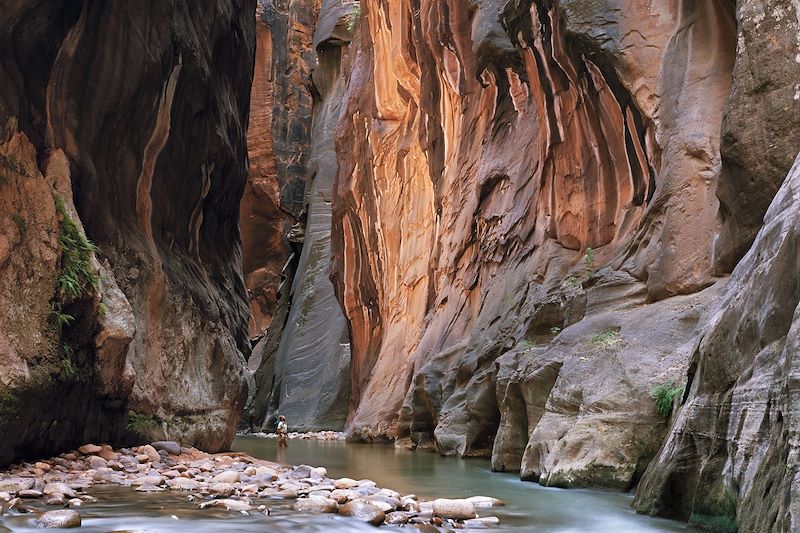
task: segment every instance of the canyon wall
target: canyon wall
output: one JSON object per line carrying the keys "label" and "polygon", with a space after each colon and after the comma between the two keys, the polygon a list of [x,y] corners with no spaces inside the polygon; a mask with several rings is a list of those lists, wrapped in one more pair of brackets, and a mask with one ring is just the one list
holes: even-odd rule
{"label": "canyon wall", "polygon": [[[725,313],[756,314],[765,295],[753,284],[752,301],[728,312],[732,299],[749,298],[747,274],[757,268],[753,253],[727,278],[757,236],[768,207],[800,147],[798,13],[795,3],[768,0],[643,2],[633,0],[487,1],[325,1],[320,5],[313,42],[315,103],[307,186],[316,253],[303,247],[306,264],[290,272],[291,294],[283,298],[290,334],[278,340],[258,372],[273,417],[295,386],[303,400],[326,408],[296,412],[300,429],[343,425],[352,439],[392,439],[400,445],[433,447],[442,453],[491,457],[493,466],[548,485],[634,487],[645,475],[637,504],[644,512],[705,516],[730,499],[753,511],[763,497],[753,486],[784,491],[791,476],[747,485],[750,448],[738,452],[737,439],[751,440],[757,422],[739,425],[737,394],[756,395],[745,381],[757,375],[759,413],[779,409],[768,398],[788,395],[768,378],[781,367],[758,352],[789,332],[789,316],[759,344],[748,341],[744,359],[712,338],[734,335]],[[772,255],[788,239],[793,192],[784,192],[767,216],[781,237],[760,246]],[[687,407],[658,413],[650,392],[658,385],[685,392]],[[789,438],[768,431],[757,437],[783,455]],[[349,337],[344,335],[337,308],[329,306],[328,274],[347,321]],[[782,262],[774,268],[790,285],[794,278]],[[314,317],[318,301],[327,320]],[[315,397],[308,376],[321,386]],[[334,136],[336,160],[328,153]],[[776,503],[766,514],[785,509]]]}
{"label": "canyon wall", "polygon": [[14,0],[0,9],[0,77],[6,81],[0,89],[0,281],[3,302],[0,324],[0,463],[24,455],[45,455],[92,440],[118,443],[133,439],[166,437],[213,451],[230,444],[245,397],[245,354],[249,353],[246,294],[242,278],[237,214],[247,174],[246,131],[254,51],[254,2],[234,0],[209,4],[154,4],[145,9],[132,9],[124,2],[33,2]]}
{"label": "canyon wall", "polygon": [[334,267],[338,292],[352,329],[350,434],[357,439],[394,438],[413,446],[434,446],[443,453],[492,456],[497,469],[519,471],[524,478],[560,486],[603,485],[628,488],[638,480],[666,433],[666,420],[656,413],[649,392],[656,384],[684,381],[693,343],[716,293],[712,248],[718,225],[715,191],[720,172],[720,124],[732,80],[736,43],[736,24],[731,3],[544,2],[458,2],[386,3],[367,1],[355,45],[360,48],[349,74],[346,108],[338,128],[339,173],[334,204]]}

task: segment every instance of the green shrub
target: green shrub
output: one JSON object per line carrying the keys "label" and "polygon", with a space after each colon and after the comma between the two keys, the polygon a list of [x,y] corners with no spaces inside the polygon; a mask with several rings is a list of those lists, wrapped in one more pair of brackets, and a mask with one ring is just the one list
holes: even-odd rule
{"label": "green shrub", "polygon": [[92,267],[91,262],[92,254],[97,251],[96,247],[80,230],[76,223],[72,220],[67,211],[63,198],[57,195],[55,199],[57,210],[61,217],[59,241],[62,252],[62,258],[61,273],[57,281],[59,292],[63,300],[74,300],[89,291],[97,288],[99,277]]}
{"label": "green shrub", "polygon": [[552,335],[556,335],[560,333],[561,331],[561,327],[557,326],[554,326],[550,328],[550,332]]}
{"label": "green shrub", "polygon": [[667,418],[672,412],[674,402],[676,398],[683,395],[684,390],[683,386],[677,387],[674,380],[654,386],[650,394],[654,400],[657,412]]}
{"label": "green shrub", "polygon": [[609,328],[598,333],[592,335],[589,339],[589,343],[593,345],[600,346],[612,346],[620,341],[618,331],[614,329]]}
{"label": "green shrub", "polygon": [[129,411],[128,416],[127,429],[130,431],[139,435],[145,435],[151,431],[158,428],[158,424],[155,418],[151,415],[137,413],[133,411]]}
{"label": "green shrub", "polygon": [[106,316],[107,312],[107,306],[104,302],[100,302],[98,306],[98,310],[97,314],[99,319],[102,319]]}

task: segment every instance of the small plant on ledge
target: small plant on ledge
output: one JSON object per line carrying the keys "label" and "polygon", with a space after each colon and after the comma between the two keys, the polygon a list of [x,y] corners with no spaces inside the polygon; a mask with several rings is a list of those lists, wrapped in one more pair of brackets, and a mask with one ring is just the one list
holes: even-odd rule
{"label": "small plant on ledge", "polygon": [[145,436],[150,432],[158,428],[158,424],[155,418],[151,415],[137,413],[129,410],[128,417],[127,429],[133,433],[138,435]]}
{"label": "small plant on ledge", "polygon": [[81,231],[74,220],[70,217],[62,196],[56,196],[55,200],[57,210],[61,218],[60,227],[59,243],[62,251],[62,269],[57,281],[59,293],[65,303],[76,299],[89,291],[97,288],[99,278],[91,264],[92,254],[97,251],[96,247]]}
{"label": "small plant on ledge", "polygon": [[678,387],[673,380],[657,385],[652,389],[650,394],[654,401],[657,412],[662,416],[667,417],[671,414],[673,407],[676,398],[683,395],[684,389],[682,386]]}
{"label": "small plant on ledge", "polygon": [[617,330],[609,328],[598,333],[592,335],[589,339],[589,343],[593,345],[600,346],[610,347],[620,341],[619,334]]}

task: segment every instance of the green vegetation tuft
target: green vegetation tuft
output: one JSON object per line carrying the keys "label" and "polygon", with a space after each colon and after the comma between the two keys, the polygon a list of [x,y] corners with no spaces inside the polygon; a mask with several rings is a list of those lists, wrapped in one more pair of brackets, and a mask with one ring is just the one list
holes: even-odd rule
{"label": "green vegetation tuft", "polygon": [[674,380],[654,386],[650,394],[654,401],[657,412],[666,418],[671,414],[673,407],[676,398],[683,395],[684,390],[683,386],[677,387]]}
{"label": "green vegetation tuft", "polygon": [[17,226],[21,237],[25,237],[27,229],[27,224],[25,220],[21,215],[17,213],[13,213],[11,216],[13,220]]}
{"label": "green vegetation tuft", "polygon": [[97,314],[99,319],[104,319],[107,313],[107,306],[104,302],[100,302],[98,306],[98,310]]}
{"label": "green vegetation tuft", "polygon": [[690,518],[689,523],[699,529],[709,531],[713,533],[738,533],[738,526],[735,517],[730,515],[718,516],[706,515],[695,513]]}
{"label": "green vegetation tuft", "polygon": [[558,335],[561,331],[561,327],[557,326],[554,326],[550,328],[550,333],[553,335]]}
{"label": "green vegetation tuft", "polygon": [[64,313],[59,309],[54,310],[54,314],[59,331],[61,331],[66,327],[70,326],[74,322],[74,318],[71,314]]}
{"label": "green vegetation tuft", "polygon": [[65,344],[61,346],[64,353],[60,361],[60,374],[64,381],[75,381],[79,376],[79,371],[78,369],[72,360],[72,356],[73,350],[71,346]]}
{"label": "green vegetation tuft", "polygon": [[67,301],[76,299],[90,290],[96,289],[99,279],[91,264],[92,254],[97,251],[96,247],[80,230],[76,223],[72,220],[67,211],[63,198],[57,195],[55,199],[57,210],[61,217],[59,241],[62,251],[62,270],[57,282],[59,291],[62,299]]}
{"label": "green vegetation tuft", "polygon": [[128,413],[127,429],[130,431],[139,435],[144,435],[158,428],[158,424],[155,418],[151,415],[137,413],[131,410]]}
{"label": "green vegetation tuft", "polygon": [[529,351],[535,347],[535,343],[532,341],[528,339],[523,339],[525,340],[521,340],[518,344],[519,349],[523,351]]}
{"label": "green vegetation tuft", "polygon": [[598,333],[592,335],[589,339],[589,343],[593,345],[610,347],[620,341],[619,334],[617,330],[609,328]]}
{"label": "green vegetation tuft", "polygon": [[350,16],[348,23],[347,28],[348,33],[352,33],[355,29],[359,22],[361,17],[361,8],[360,1],[355,1],[354,9]]}
{"label": "green vegetation tuft", "polygon": [[587,247],[583,260],[585,268],[585,278],[588,279],[594,272],[594,266],[595,258],[593,250],[591,247]]}

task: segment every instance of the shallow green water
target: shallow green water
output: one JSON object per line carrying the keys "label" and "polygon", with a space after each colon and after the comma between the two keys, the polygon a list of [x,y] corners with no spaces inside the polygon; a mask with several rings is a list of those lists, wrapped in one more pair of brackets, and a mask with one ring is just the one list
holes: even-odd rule
{"label": "shallow green water", "polygon": [[[412,452],[391,447],[312,441],[291,441],[289,449],[278,451],[275,440],[252,437],[238,437],[234,443],[234,450],[247,452],[256,457],[287,464],[306,464],[326,467],[331,477],[371,478],[380,486],[426,498],[483,495],[500,498],[507,503],[506,507],[481,510],[481,516],[496,515],[503,525],[490,531],[580,533],[588,532],[611,533],[671,531],[686,531],[688,527],[681,523],[640,516],[631,511],[631,495],[595,491],[551,489],[520,481],[514,475],[491,473],[488,461],[442,457],[429,452]],[[270,506],[271,516],[255,513],[248,516],[215,509],[198,509],[197,502],[189,502],[185,494],[168,491],[160,493],[140,493],[128,488],[95,485],[86,491],[99,501],[80,508],[84,527],[75,531],[101,533],[117,530],[139,530],[163,533],[191,532],[206,533],[223,531],[250,532],[290,532],[307,533],[376,531],[373,527],[339,516],[296,513],[290,509],[291,502],[279,500],[256,501]],[[30,514],[0,517],[0,532],[40,532]],[[413,532],[411,528],[383,527],[380,531]]]}
{"label": "shallow green water", "polygon": [[256,457],[288,464],[306,464],[327,467],[329,477],[347,477],[372,479],[381,487],[388,487],[403,493],[413,493],[423,498],[481,495],[499,498],[507,503],[506,507],[482,510],[481,515],[495,515],[501,519],[502,530],[515,532],[604,533],[680,531],[692,530],[683,523],[638,515],[631,509],[632,495],[588,490],[546,488],[534,483],[520,481],[516,475],[491,472],[489,461],[481,459],[460,459],[423,451],[413,452],[388,446],[366,445],[339,442],[291,441],[288,450],[277,450],[276,440],[253,437],[238,437],[233,445],[235,449],[247,452]]}

